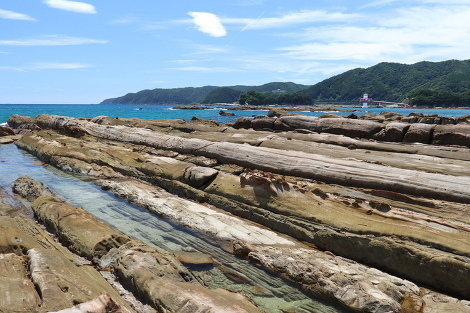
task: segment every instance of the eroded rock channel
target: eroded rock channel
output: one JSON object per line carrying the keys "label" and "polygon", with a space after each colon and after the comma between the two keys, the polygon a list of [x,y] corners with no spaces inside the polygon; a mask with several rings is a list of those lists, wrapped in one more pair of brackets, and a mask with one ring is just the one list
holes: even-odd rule
{"label": "eroded rock channel", "polygon": [[[342,309],[358,312],[470,312],[470,235],[469,231],[470,175],[470,155],[468,147],[379,142],[351,138],[336,134],[288,131],[271,132],[239,129],[204,121],[115,119],[100,117],[90,120],[41,115],[36,118],[12,116],[8,123],[24,133],[17,146],[58,169],[88,177],[99,187],[144,210],[134,212],[156,215],[183,229],[167,228],[166,241],[156,249],[151,244],[159,241],[145,233],[146,221],[135,217],[141,225],[126,234],[126,227],[115,223],[116,230],[97,220],[75,204],[65,202],[67,197],[32,192],[32,183],[17,183],[17,192],[36,199],[22,200],[25,206],[31,200],[35,217],[53,232],[62,243],[101,269],[110,269],[134,295],[160,312],[194,312],[199,309],[215,312],[274,312],[333,312]],[[36,256],[34,246],[4,252],[29,260]],[[195,233],[199,239],[187,242],[169,234],[184,229]],[[307,121],[302,116],[285,118],[282,123],[301,124],[305,130]],[[468,125],[455,125],[460,137],[469,136]],[[266,297],[283,298],[281,303],[270,306]],[[280,277],[261,278],[264,270]],[[43,293],[29,300],[38,305]],[[249,288],[237,288],[233,282],[247,284]],[[112,225],[110,215],[101,217],[91,212]],[[310,299],[319,299],[336,307],[314,302]],[[82,300],[72,301],[73,306],[86,301]],[[181,246],[189,246],[191,251],[184,251]],[[177,249],[171,241],[180,243]]]}

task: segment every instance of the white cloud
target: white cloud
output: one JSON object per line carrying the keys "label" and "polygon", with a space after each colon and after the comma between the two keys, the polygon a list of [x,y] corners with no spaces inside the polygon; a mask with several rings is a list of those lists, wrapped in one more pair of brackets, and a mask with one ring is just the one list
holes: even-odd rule
{"label": "white cloud", "polygon": [[262,5],[264,4],[264,0],[243,0],[238,3],[238,5],[245,6],[257,6]]}
{"label": "white cloud", "polygon": [[225,72],[232,72],[236,71],[228,68],[220,67],[205,67],[191,66],[193,67],[188,67],[170,68],[169,70],[185,71],[194,72],[205,72],[207,73],[212,72],[216,73]]}
{"label": "white cloud", "polygon": [[219,17],[214,14],[205,12],[188,12],[187,14],[193,18],[193,22],[198,30],[211,36],[216,37],[220,37],[228,35],[224,26],[223,26]]}
{"label": "white cloud", "polygon": [[13,11],[4,10],[0,9],[0,18],[5,19],[23,20],[28,21],[37,21],[36,19],[28,15],[20,13],[12,12]]}
{"label": "white cloud", "polygon": [[363,25],[356,22],[355,26],[343,23],[337,23],[320,27],[311,27],[300,32],[283,34],[285,37],[301,39],[300,44],[282,47],[278,50],[286,51],[285,55],[298,60],[340,60],[352,62],[362,62],[365,66],[385,61],[391,62],[412,63],[425,60],[467,59],[470,46],[470,24],[467,19],[470,14],[470,6],[416,6],[416,7],[396,9],[367,16],[367,23]]}
{"label": "white cloud", "polygon": [[227,47],[224,47],[212,45],[192,44],[190,44],[189,47],[196,51],[192,53],[192,55],[205,54],[213,54],[224,53],[228,52],[228,51]]}
{"label": "white cloud", "polygon": [[63,0],[44,0],[45,4],[52,8],[58,9],[80,13],[89,14],[93,14],[97,13],[97,12],[94,6],[90,4],[86,3],[73,1]]}
{"label": "white cloud", "polygon": [[466,5],[470,4],[470,0],[416,0],[412,1],[408,0],[377,0],[366,4],[359,8],[362,9],[380,7],[390,5],[392,5],[400,2],[408,4],[414,3],[421,4],[429,4],[452,5]]}
{"label": "white cloud", "polygon": [[15,46],[62,46],[71,45],[94,44],[104,44],[109,41],[104,40],[100,40],[85,38],[75,37],[60,35],[46,35],[41,37],[23,39],[11,40],[0,40],[0,45]]}
{"label": "white cloud", "polygon": [[1,65],[0,70],[9,70],[25,72],[29,71],[33,71],[54,69],[80,69],[94,67],[93,65],[82,63],[57,63],[53,62],[51,63],[34,63],[30,66],[19,67],[9,66],[2,66]]}
{"label": "white cloud", "polygon": [[31,69],[37,70],[50,69],[77,69],[88,68],[93,67],[93,66],[89,64],[79,63],[34,63]]}
{"label": "white cloud", "polygon": [[245,18],[228,18],[222,19],[222,22],[228,24],[238,24],[244,26],[243,30],[248,29],[257,29],[280,28],[298,24],[322,22],[346,22],[357,19],[359,15],[355,14],[346,14],[339,12],[329,12],[321,10],[305,10],[297,12],[293,12],[277,17],[266,17],[262,18],[261,16],[255,19]]}

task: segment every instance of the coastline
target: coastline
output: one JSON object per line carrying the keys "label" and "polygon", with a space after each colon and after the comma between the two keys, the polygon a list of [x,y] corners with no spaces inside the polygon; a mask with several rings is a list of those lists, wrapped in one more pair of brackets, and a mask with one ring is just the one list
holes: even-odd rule
{"label": "coastline", "polygon": [[[470,247],[468,238],[469,167],[470,123],[442,124],[443,117],[388,115],[383,114],[384,121],[338,117],[316,117],[301,115],[282,115],[278,118],[239,118],[232,124],[221,124],[197,118],[187,121],[179,119],[129,119],[98,116],[92,119],[79,119],[47,115],[29,118],[14,115],[8,123],[23,134],[16,146],[60,170],[78,173],[96,182],[99,187],[152,213],[199,233],[212,243],[235,255],[267,270],[293,284],[308,295],[354,311],[377,312],[378,306],[389,312],[401,312],[405,307],[427,308],[429,313],[444,309],[470,310],[467,276],[455,281],[455,271],[468,271]],[[259,232],[242,225],[253,222],[263,226]],[[230,226],[221,226],[233,218],[240,219]],[[178,195],[186,198],[185,202],[172,198]],[[415,120],[404,123],[406,117]],[[262,235],[266,231],[274,232],[269,235]],[[134,248],[123,245],[119,249]],[[459,120],[447,118],[446,122]]]}

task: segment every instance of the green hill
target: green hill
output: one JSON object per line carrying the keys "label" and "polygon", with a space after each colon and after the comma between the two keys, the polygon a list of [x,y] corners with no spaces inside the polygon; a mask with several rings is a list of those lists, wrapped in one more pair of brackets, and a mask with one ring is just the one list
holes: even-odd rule
{"label": "green hill", "polygon": [[[290,82],[273,82],[258,86],[245,86],[241,85],[225,87],[208,86],[200,87],[192,87],[168,89],[162,89],[144,90],[134,93],[129,93],[123,96],[104,100],[101,104],[194,104],[203,103],[234,102],[240,93],[250,90],[267,93],[272,92],[287,92],[291,93],[304,90],[310,86],[297,84]],[[205,99],[213,90],[216,95],[211,95],[211,98]],[[234,101],[232,99],[234,94],[238,94]],[[215,90],[220,88],[224,88],[221,90]]]}
{"label": "green hill", "polygon": [[356,101],[365,93],[368,93],[370,97],[377,100],[390,101],[404,101],[410,92],[421,90],[431,90],[458,93],[465,93],[470,91],[470,60],[460,61],[454,60],[439,62],[421,62],[410,65],[395,63],[381,63],[366,69],[360,68],[354,69],[327,79],[303,91],[315,100]]}
{"label": "green hill", "polygon": [[384,62],[368,68],[359,68],[334,76],[312,86],[301,85],[290,82],[273,82],[258,86],[247,86],[241,85],[225,87],[212,86],[145,90],[127,94],[121,97],[104,100],[102,103],[111,104],[171,104],[228,103],[236,101],[240,93],[257,92],[276,99],[284,94],[296,94],[300,97],[306,94],[316,101],[356,102],[364,93],[368,93],[370,97],[377,100],[402,102],[408,97],[418,105],[456,106],[469,105],[470,93],[470,60],[450,60],[441,62],[421,62],[410,65]]}
{"label": "green hill", "polygon": [[237,101],[241,93],[241,91],[228,87],[218,87],[211,91],[202,101],[202,103],[206,104],[223,103],[232,103]]}
{"label": "green hill", "polygon": [[204,87],[192,87],[168,89],[162,89],[144,90],[134,93],[129,93],[121,97],[103,100],[102,104],[192,104],[199,103],[213,90],[218,87],[212,86],[206,86]]}

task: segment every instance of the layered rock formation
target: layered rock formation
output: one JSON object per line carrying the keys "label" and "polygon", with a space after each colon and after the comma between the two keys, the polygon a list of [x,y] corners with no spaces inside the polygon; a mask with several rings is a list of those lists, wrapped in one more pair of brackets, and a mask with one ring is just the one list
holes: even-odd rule
{"label": "layered rock formation", "polygon": [[[373,312],[438,312],[443,309],[469,311],[469,303],[430,292],[425,286],[461,299],[469,299],[470,271],[469,221],[470,185],[469,174],[470,156],[468,148],[423,145],[412,145],[353,139],[340,134],[347,133],[360,137],[381,136],[399,138],[406,127],[390,124],[378,127],[375,122],[351,119],[337,123],[324,118],[322,122],[301,116],[292,116],[276,119],[272,124],[285,129],[277,133],[237,129],[204,121],[115,119],[99,117],[90,121],[40,114],[33,123],[42,130],[24,136],[16,145],[59,168],[100,178],[99,186],[148,210],[208,236],[225,247],[232,244],[236,253],[296,283],[308,293],[340,304],[354,311]],[[134,270],[131,262],[144,259],[133,241],[99,239],[98,242],[112,243],[108,254],[95,252],[96,242],[84,245],[91,251],[88,257],[96,257],[117,268],[122,278],[130,284]],[[464,142],[468,135],[466,126],[454,125],[459,128],[452,136]],[[252,225],[249,221],[262,224],[274,231],[292,236],[288,238]],[[172,295],[189,290],[171,282]],[[153,294],[162,297],[161,290],[148,291],[140,290],[139,295]],[[184,196],[200,203],[175,198],[166,192]],[[33,207],[39,208],[51,198],[43,197]],[[326,252],[320,252],[295,240],[305,241]],[[248,221],[240,221],[226,215],[225,210]],[[191,286],[191,293],[199,294],[198,287]],[[11,117],[12,125],[17,125],[18,117]],[[269,128],[270,123],[259,125],[259,129]],[[144,267],[154,267],[153,263],[144,262]],[[146,283],[139,283],[132,288],[142,288]],[[403,136],[403,140],[410,131],[412,124]],[[59,204],[44,205],[51,208]]]}
{"label": "layered rock formation", "polygon": [[0,205],[0,312],[50,312],[71,308],[80,303],[89,301],[106,293],[112,300],[115,308],[122,312],[134,312],[130,306],[106,281],[88,262],[75,256],[68,250],[59,244],[36,223],[24,215],[5,205]]}
{"label": "layered rock formation", "polygon": [[457,118],[442,125],[436,124],[434,118],[431,122],[423,118],[412,124],[404,122],[414,122],[410,119],[393,119],[384,124],[385,119],[379,119],[372,117],[361,119],[325,117],[297,116],[288,116],[290,115],[277,118],[269,117],[256,118],[252,120],[245,117],[239,118],[233,125],[234,128],[243,129],[282,131],[288,130],[343,135],[354,138],[360,138],[391,142],[402,142],[447,145],[454,145],[470,147],[470,124],[467,119],[463,119],[461,124]]}
{"label": "layered rock formation", "polygon": [[[70,249],[100,265],[104,268],[113,268],[116,274],[128,288],[161,312],[196,312],[200,311],[237,313],[260,312],[244,295],[229,292],[221,289],[211,290],[202,286],[192,273],[181,264],[173,254],[150,247],[140,242],[133,240],[90,215],[82,209],[77,208],[54,196],[44,195],[36,198],[32,205],[35,216],[57,235],[60,241]],[[66,307],[67,299],[60,291],[73,295],[74,304],[89,301],[91,297],[81,298],[80,281],[73,271],[74,266],[58,257],[55,250],[38,250],[33,248],[28,250],[28,254],[32,279],[41,291],[40,293],[44,300],[42,306],[47,306],[46,300],[51,306]],[[24,196],[36,193],[39,185],[25,176],[15,181],[15,190],[20,190]],[[79,308],[81,310],[93,304],[86,304]],[[103,286],[95,285],[94,289],[99,290]],[[49,190],[43,190],[42,194],[47,194]],[[112,305],[110,310],[115,310]],[[60,286],[60,290],[54,290]]]}

